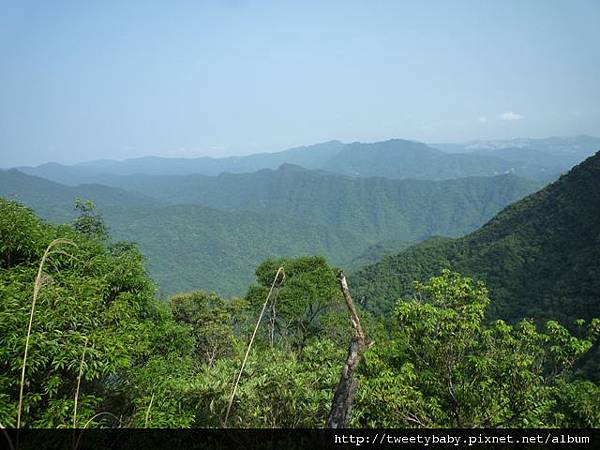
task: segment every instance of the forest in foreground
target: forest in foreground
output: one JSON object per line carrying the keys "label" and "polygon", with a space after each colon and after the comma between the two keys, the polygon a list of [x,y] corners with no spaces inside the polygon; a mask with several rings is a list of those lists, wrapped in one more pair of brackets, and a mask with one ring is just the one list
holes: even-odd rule
{"label": "forest in foreground", "polygon": [[[155,299],[155,286],[143,267],[143,256],[131,243],[112,241],[91,202],[78,203],[79,216],[69,225],[53,225],[39,219],[29,208],[2,198],[0,205],[0,420],[3,427],[324,427],[352,334],[352,330],[334,269],[321,256],[265,261],[256,268],[256,280],[242,297],[226,299],[202,290],[174,296],[166,302]],[[562,324],[550,319],[542,323],[527,319],[510,323],[486,318],[491,299],[484,283],[445,269],[424,282],[416,282],[412,295],[400,299],[384,317],[359,307],[359,314],[370,345],[356,374],[359,384],[349,425],[359,427],[600,427],[600,389],[578,369],[578,361],[590,351],[600,330],[599,319]],[[272,294],[226,421],[228,402],[256,320],[271,288]]]}

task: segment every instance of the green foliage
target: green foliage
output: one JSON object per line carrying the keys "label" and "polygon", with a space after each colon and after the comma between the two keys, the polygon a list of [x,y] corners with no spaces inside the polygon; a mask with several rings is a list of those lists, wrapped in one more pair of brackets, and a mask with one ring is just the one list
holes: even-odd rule
{"label": "green foliage", "polygon": [[108,230],[102,219],[102,217],[96,210],[96,205],[90,200],[75,199],[75,209],[80,215],[73,221],[73,228],[78,232],[93,238],[104,240],[108,238]]}
{"label": "green foliage", "polygon": [[327,336],[339,340],[349,336],[345,331],[349,329],[343,298],[336,277],[335,269],[329,267],[323,257],[304,257],[295,259],[268,260],[259,265],[256,271],[257,284],[250,287],[246,298],[254,310],[260,310],[267,296],[279,267],[284,267],[285,277],[284,281],[278,281],[264,319],[268,336],[266,339],[272,344],[276,342],[281,346],[301,352],[311,339]]}
{"label": "green foliage", "polygon": [[553,417],[554,423],[558,426],[565,426],[564,424],[577,428],[598,428],[600,421],[600,408],[597,401],[600,397],[600,387],[592,382],[585,380],[576,380],[569,383],[563,380],[559,379],[556,385],[553,412]]}
{"label": "green foliage", "polygon": [[114,238],[135,240],[148,258],[148,269],[160,287],[161,293],[170,294],[201,288],[208,291],[215,291],[224,296],[243,295],[254,279],[254,269],[261,261],[281,255],[296,257],[314,254],[325,255],[337,255],[339,259],[349,257],[354,252],[352,244],[347,246],[342,238],[325,227],[311,224],[281,216],[246,211],[227,212],[196,205],[179,205],[157,208],[118,208],[104,210]]}
{"label": "green foliage", "polygon": [[356,271],[366,266],[376,263],[386,256],[396,254],[405,249],[411,246],[411,242],[391,240],[385,240],[369,246],[366,250],[346,265],[349,272]]}
{"label": "green foliage", "polygon": [[0,205],[2,213],[0,216],[0,254],[1,258],[0,263],[2,268],[7,269],[29,262],[41,257],[44,250],[43,245],[48,242],[44,241],[43,228],[39,221],[35,216],[32,211],[19,204],[8,202],[0,197]]}
{"label": "green foliage", "polygon": [[492,303],[488,313],[491,318],[502,318],[511,322],[522,318],[555,319],[568,324],[579,318],[589,320],[600,315],[600,232],[600,154],[596,154],[545,189],[509,206],[479,230],[461,239],[437,239],[414,246],[396,255],[387,257],[377,264],[365,268],[350,276],[350,285],[356,297],[363,298],[368,309],[384,314],[388,313],[396,300],[411,294],[413,280],[424,281],[448,268],[485,281],[490,290]]}
{"label": "green foliage", "polygon": [[[221,427],[230,394],[246,350],[248,339],[279,267],[284,267],[286,277],[278,280],[234,399],[229,425],[241,427],[321,427],[325,423],[352,333],[334,269],[321,257],[267,260],[256,268],[256,282],[243,298],[223,299],[213,293],[199,291],[177,295],[168,302],[157,301],[154,286],[143,267],[144,259],[134,244],[111,241],[93,226],[78,229],[40,222],[31,211],[21,205],[0,198],[0,424],[11,427],[16,424],[19,383],[34,282],[43,250],[56,238],[66,238],[76,243],[68,252],[52,254],[46,265],[33,321],[25,378],[23,421],[25,427],[65,427],[76,426],[169,427]],[[354,407],[354,426],[462,426],[467,427],[600,426],[599,387],[576,372],[577,361],[589,354],[600,331],[600,320],[577,321],[572,332],[554,320],[539,326],[527,320],[511,325],[499,320],[488,324],[485,318],[490,301],[484,284],[445,270],[441,276],[416,284],[414,297],[396,304],[386,330],[378,317],[361,310],[361,320],[369,338],[375,341],[360,367],[360,383]],[[74,419],[76,386],[80,385],[77,412]],[[83,212],[95,220],[93,208]]]}
{"label": "green foliage", "polygon": [[[42,252],[49,242],[59,237],[71,239],[78,245],[69,250],[71,254],[56,253],[48,259],[34,317],[25,378],[26,382],[23,413],[24,426],[66,427],[72,423],[75,390],[83,352],[85,348],[77,422],[81,426],[101,407],[106,398],[122,388],[123,375],[130,367],[143,365],[147,356],[153,352],[153,345],[146,337],[160,319],[158,303],[154,299],[154,287],[142,266],[142,257],[133,247],[118,250],[108,247],[101,241],[89,238],[67,227],[57,227],[40,223],[29,210],[17,204],[0,199],[0,231],[3,259],[0,271],[0,396],[0,423],[7,427],[15,424],[18,395],[18,383],[32,298],[33,285]],[[125,403],[118,408],[129,408]]]}
{"label": "green foliage", "polygon": [[227,211],[252,211],[269,214],[274,214],[315,226],[327,227],[335,235],[347,233],[346,245],[354,245],[351,240],[360,240],[359,252],[350,256],[356,257],[370,245],[386,240],[419,240],[432,235],[459,236],[473,230],[490,218],[503,207],[538,188],[539,184],[510,175],[489,177],[454,179],[445,181],[397,180],[382,178],[357,178],[304,169],[298,166],[283,165],[279,169],[240,174],[226,174],[216,177],[195,175],[186,177],[126,177],[115,180],[121,188],[144,193],[172,204],[194,204]]}
{"label": "green foliage", "polygon": [[[238,390],[229,419],[230,426],[245,428],[268,427],[322,427],[326,420],[344,356],[344,350],[326,339],[311,342],[305,347],[302,358],[282,349],[260,346],[252,351]],[[232,384],[239,367],[235,360],[223,359],[217,361],[215,365],[205,367],[196,379],[190,392],[196,409],[197,421],[194,426],[222,426]]]}
{"label": "green foliage", "polygon": [[[80,365],[82,369],[76,421],[76,426],[180,427],[221,425],[225,406],[243,355],[241,342],[247,339],[248,317],[254,320],[256,312],[249,301],[242,299],[223,300],[214,294],[198,292],[176,296],[167,304],[154,300],[154,288],[142,265],[143,258],[132,244],[113,243],[96,233],[84,233],[65,226],[58,227],[40,222],[29,210],[18,204],[0,200],[0,236],[2,240],[2,264],[0,272],[0,422],[5,426],[15,426],[20,371],[34,279],[41,255],[49,242],[58,237],[71,238],[77,245],[71,254],[54,254],[49,261],[34,317],[28,359],[22,424],[27,427],[67,427],[72,425]],[[343,358],[343,350],[331,341],[307,334],[301,358],[282,348],[264,343],[253,350],[234,405],[233,417],[237,426],[318,426],[324,422]],[[332,306],[334,274],[321,258],[306,258],[285,262],[289,267],[289,285],[281,288],[281,317],[296,325],[309,323],[311,332],[318,321],[307,322],[303,315],[306,309],[318,308],[317,320],[328,317],[320,305]],[[305,297],[305,310],[292,304],[304,288],[316,296],[314,304]],[[258,271],[260,280],[268,277],[266,264]]]}
{"label": "green foliage", "polygon": [[417,283],[415,298],[397,303],[394,313],[392,339],[378,345],[368,353],[357,403],[355,425],[387,427],[496,427],[599,426],[600,405],[594,400],[599,388],[591,382],[571,381],[571,370],[574,362],[590,349],[597,334],[597,322],[592,323],[584,337],[578,339],[556,322],[547,322],[543,331],[538,331],[533,323],[524,321],[512,326],[500,320],[485,326],[483,319],[489,299],[484,285],[446,270],[438,277],[434,277],[425,284]]}
{"label": "green foliage", "polygon": [[170,299],[171,310],[176,321],[187,324],[191,327],[195,342],[195,353],[202,361],[209,365],[213,365],[216,360],[231,355],[236,342],[235,341],[232,316],[238,311],[232,310],[232,305],[228,304],[214,293],[208,293],[197,291],[192,293],[176,295]]}

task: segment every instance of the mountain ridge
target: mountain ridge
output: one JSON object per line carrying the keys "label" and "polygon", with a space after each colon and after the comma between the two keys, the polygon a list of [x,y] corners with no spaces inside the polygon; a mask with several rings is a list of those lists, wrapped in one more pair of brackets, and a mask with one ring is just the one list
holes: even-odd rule
{"label": "mountain ridge", "polygon": [[479,229],[462,238],[434,240],[416,245],[398,254],[386,257],[377,263],[359,270],[350,277],[350,284],[356,295],[364,299],[371,309],[384,313],[389,310],[394,301],[411,293],[413,280],[424,280],[447,268],[484,280],[490,288],[492,300],[492,316],[512,320],[524,317],[551,318],[568,322],[578,317],[589,319],[600,316],[600,190],[600,151],[552,184],[508,206]]}
{"label": "mountain ridge", "polygon": [[[48,163],[33,167],[17,167],[27,174],[44,177],[63,184],[74,185],[88,182],[95,177],[110,175],[130,175],[135,174],[172,175],[202,174],[211,176],[226,172],[247,173],[267,168],[274,169],[285,163],[296,164],[308,169],[320,169],[355,176],[380,176],[397,179],[418,178],[439,180],[475,176],[490,176],[503,173],[512,173],[532,179],[547,180],[557,176],[588,156],[600,139],[587,136],[568,138],[553,138],[521,141],[529,143],[529,147],[523,147],[533,152],[533,157],[524,155],[511,156],[501,150],[518,145],[509,141],[495,141],[500,150],[491,151],[467,149],[470,144],[429,144],[402,139],[391,139],[371,143],[331,141],[313,145],[292,148],[278,152],[216,158],[206,156],[193,158],[174,158],[150,156],[123,160],[100,160],[68,165]],[[576,153],[554,151],[552,157],[559,160],[551,163],[538,155],[548,155],[548,148],[561,148],[560,145],[581,147]]]}
{"label": "mountain ridge", "polygon": [[[197,204],[224,210],[245,210],[274,213],[335,227],[336,231],[369,236],[370,245],[380,240],[419,240],[434,234],[457,236],[473,230],[491,217],[503,206],[539,188],[539,184],[511,175],[502,175],[495,177],[471,177],[453,180],[434,181],[426,180],[396,180],[379,177],[355,177],[318,170],[309,170],[296,165],[285,164],[276,169],[263,169],[257,172],[240,174],[224,173],[215,177],[196,174],[181,176],[160,176],[142,175],[107,178],[107,183],[133,192],[137,192],[173,204],[178,203]],[[460,203],[460,211],[449,209],[447,204],[456,206]],[[426,228],[426,224],[437,224],[432,228]]]}

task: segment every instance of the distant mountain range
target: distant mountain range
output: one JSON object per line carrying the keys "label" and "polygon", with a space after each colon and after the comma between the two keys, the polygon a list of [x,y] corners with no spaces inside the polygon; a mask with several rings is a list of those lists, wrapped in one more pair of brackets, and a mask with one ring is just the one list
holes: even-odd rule
{"label": "distant mountain range", "polygon": [[100,182],[108,175],[182,175],[199,174],[212,176],[224,173],[244,173],[267,169],[275,169],[284,164],[293,164],[309,169],[318,169],[358,177],[383,177],[395,179],[413,179],[441,180],[475,176],[489,176],[510,173],[532,179],[545,181],[553,179],[590,155],[600,147],[600,139],[588,136],[576,136],[567,138],[525,139],[502,141],[481,141],[464,144],[425,144],[407,140],[395,139],[372,143],[345,143],[334,141],[277,152],[219,158],[202,157],[198,158],[172,158],[146,157],[119,161],[107,160],[95,161],[69,166],[53,163],[49,163],[34,167],[19,167],[22,172],[69,185]]}
{"label": "distant mountain range", "polygon": [[241,294],[253,278],[253,270],[259,262],[268,257],[316,254],[326,256],[333,264],[356,268],[356,260],[373,261],[374,255],[383,255],[400,247],[398,241],[417,241],[436,234],[459,236],[478,228],[503,207],[537,189],[540,184],[511,175],[439,181],[352,177],[285,164],[276,170],[267,169],[247,174],[224,174],[214,177],[198,175],[182,176],[154,176],[150,175],[106,176],[104,180],[114,186],[94,185],[67,186],[14,170],[0,171],[0,195],[18,200],[31,207],[44,218],[60,223],[73,218],[73,199],[77,197],[95,200],[115,238],[138,242],[144,254],[149,257],[149,268],[165,293],[202,288],[215,290],[225,296]]}
{"label": "distant mountain range", "polygon": [[458,153],[498,158],[507,161],[520,164],[520,170],[524,173],[527,166],[534,171],[536,167],[543,167],[547,173],[562,173],[594,154],[600,147],[600,138],[584,135],[569,137],[553,137],[538,139],[525,139],[474,141],[464,144],[429,144],[434,147],[450,153]]}
{"label": "distant mountain range", "polygon": [[549,154],[569,154],[581,156],[591,156],[588,149],[600,147],[600,138],[586,135],[576,135],[578,136],[538,138],[537,139],[527,138],[521,138],[505,140],[482,140],[472,141],[462,144],[428,144],[434,147],[448,152],[457,153],[480,152],[486,152],[507,149],[530,149]]}

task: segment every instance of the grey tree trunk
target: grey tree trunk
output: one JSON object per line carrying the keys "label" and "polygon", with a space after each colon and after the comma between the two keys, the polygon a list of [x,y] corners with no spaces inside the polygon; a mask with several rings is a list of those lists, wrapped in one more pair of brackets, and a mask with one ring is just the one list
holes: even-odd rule
{"label": "grey tree trunk", "polygon": [[327,428],[346,428],[350,419],[353,402],[358,383],[354,377],[354,373],[361,359],[363,353],[368,347],[365,338],[347,283],[344,273],[341,270],[338,274],[338,278],[350,315],[350,319],[356,335],[351,340],[345,366],[343,367],[341,377],[333,399],[331,410],[327,422]]}

